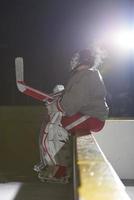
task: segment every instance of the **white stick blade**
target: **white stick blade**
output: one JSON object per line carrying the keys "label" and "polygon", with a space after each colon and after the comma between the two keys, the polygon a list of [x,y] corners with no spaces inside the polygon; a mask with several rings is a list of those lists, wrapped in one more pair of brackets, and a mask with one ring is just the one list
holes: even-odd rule
{"label": "white stick blade", "polygon": [[16,77],[16,81],[24,81],[24,67],[23,58],[21,57],[16,57],[15,60],[15,67]]}

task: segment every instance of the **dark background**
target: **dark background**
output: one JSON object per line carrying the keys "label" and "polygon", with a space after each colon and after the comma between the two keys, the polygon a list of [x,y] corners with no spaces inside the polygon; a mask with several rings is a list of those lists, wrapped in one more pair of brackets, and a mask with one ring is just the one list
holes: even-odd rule
{"label": "dark background", "polygon": [[[17,91],[15,81],[14,58],[21,55],[24,59],[25,69],[25,79],[28,85],[43,91],[51,92],[53,87],[57,84],[65,84],[68,77],[68,71],[70,58],[73,52],[80,49],[85,48],[109,29],[113,29],[121,24],[128,24],[129,27],[133,26],[133,1],[119,0],[96,0],[92,1],[88,0],[67,1],[63,0],[26,0],[1,0],[0,3],[0,92],[0,105],[34,105],[41,104],[29,97],[24,96]],[[133,101],[134,101],[133,90],[134,75],[133,62],[133,54],[131,55],[132,51],[126,60],[117,64],[111,60],[106,64],[102,74],[108,91],[108,95],[107,100],[110,107],[110,116],[125,116],[129,117],[134,116]]]}

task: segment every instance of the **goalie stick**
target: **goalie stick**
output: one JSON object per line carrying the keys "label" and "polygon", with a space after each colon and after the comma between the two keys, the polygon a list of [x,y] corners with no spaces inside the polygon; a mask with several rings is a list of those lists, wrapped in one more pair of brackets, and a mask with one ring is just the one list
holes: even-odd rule
{"label": "goalie stick", "polygon": [[24,94],[29,96],[33,97],[33,98],[43,102],[50,101],[50,102],[56,97],[60,95],[61,93],[50,94],[50,95],[46,93],[40,91],[31,87],[27,86],[24,81],[24,65],[23,58],[21,57],[16,57],[15,60],[15,68],[16,80],[16,84],[19,91]]}

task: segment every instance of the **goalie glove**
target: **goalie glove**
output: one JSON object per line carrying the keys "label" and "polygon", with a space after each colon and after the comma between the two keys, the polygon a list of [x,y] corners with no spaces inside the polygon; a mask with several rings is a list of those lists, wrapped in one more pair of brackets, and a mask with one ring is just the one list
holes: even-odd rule
{"label": "goalie glove", "polygon": [[57,93],[62,93],[64,89],[64,86],[62,85],[57,85],[53,88],[53,92],[54,94]]}

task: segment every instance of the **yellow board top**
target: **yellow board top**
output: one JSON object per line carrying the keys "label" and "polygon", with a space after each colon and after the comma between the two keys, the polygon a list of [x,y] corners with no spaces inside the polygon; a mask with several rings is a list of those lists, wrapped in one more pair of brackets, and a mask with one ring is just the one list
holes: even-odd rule
{"label": "yellow board top", "polygon": [[[79,175],[80,183],[77,190],[79,200],[130,200],[130,199],[125,190],[125,188],[114,170],[111,165],[105,157],[103,153],[99,147],[95,139],[92,135],[87,136],[79,137],[76,140],[76,149],[77,163]],[[76,176],[76,181],[78,181],[77,178]]]}

